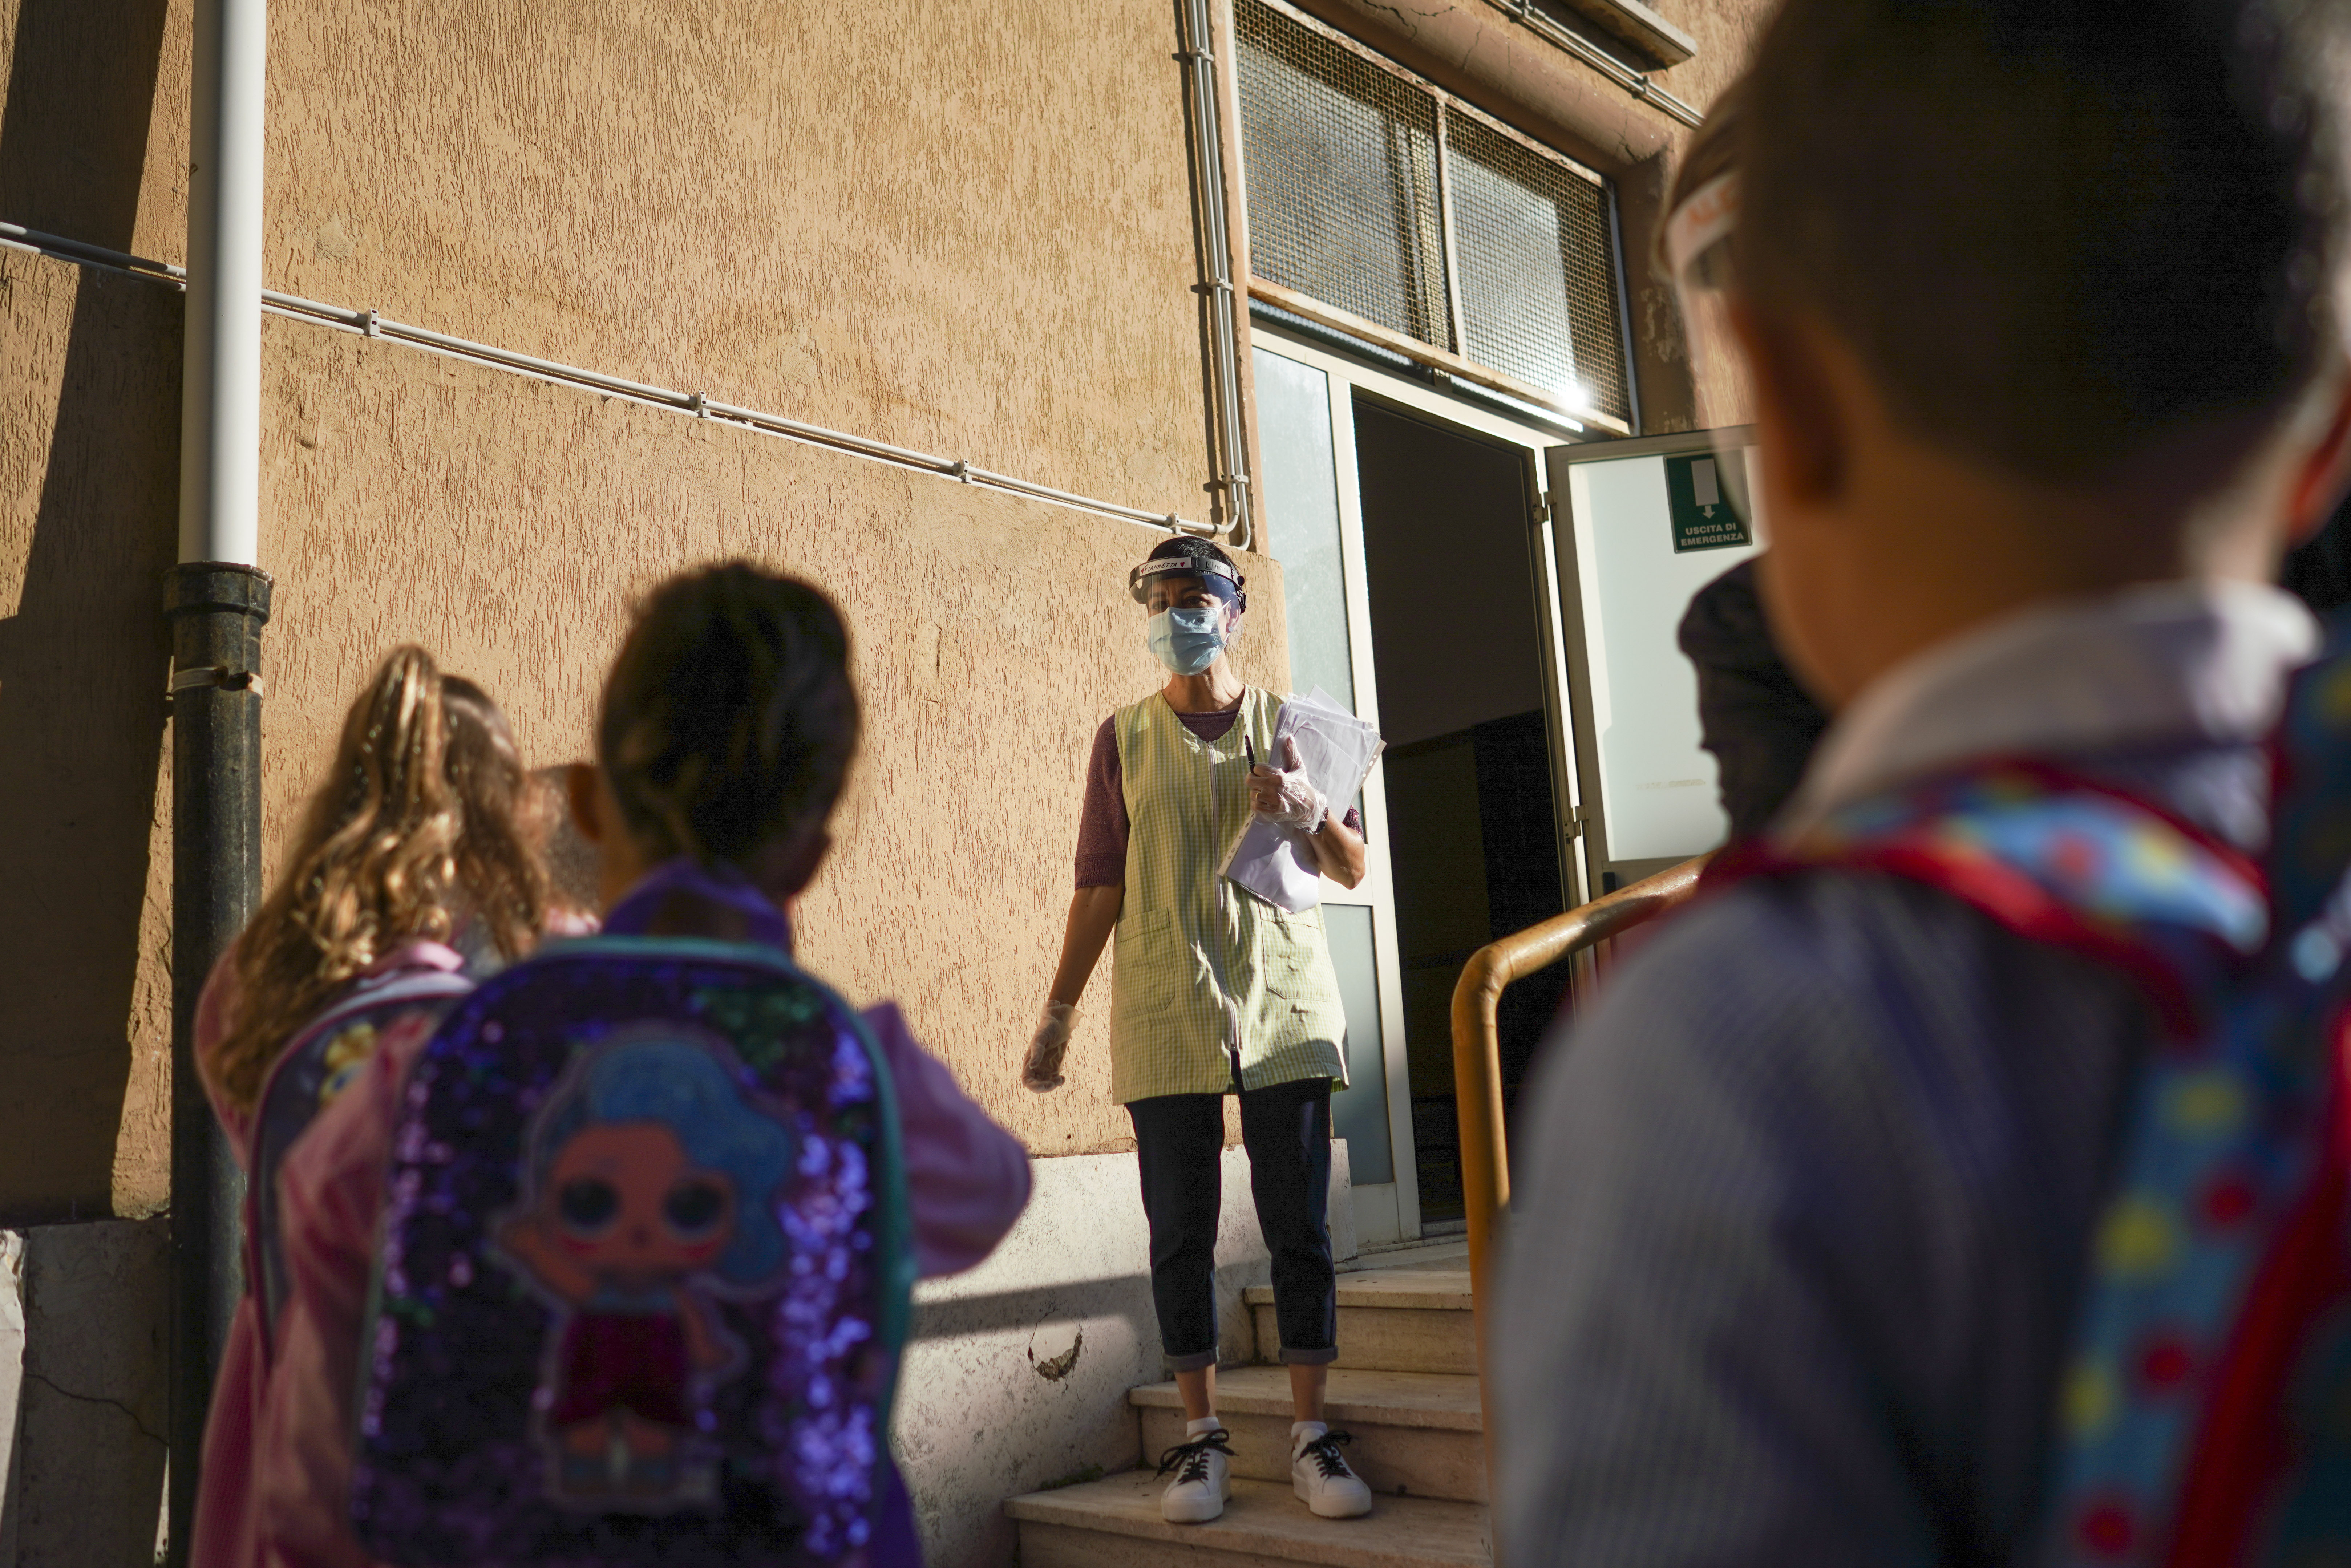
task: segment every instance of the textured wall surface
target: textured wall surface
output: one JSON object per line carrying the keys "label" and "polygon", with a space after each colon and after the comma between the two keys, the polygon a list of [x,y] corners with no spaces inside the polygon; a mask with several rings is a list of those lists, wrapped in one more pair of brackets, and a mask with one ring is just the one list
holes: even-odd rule
{"label": "textured wall surface", "polygon": [[160,600],[176,530],[179,296],[152,284],[92,273],[47,258],[0,254],[0,1224],[152,1213],[165,1201],[168,1161],[168,792],[162,781],[169,653]]}
{"label": "textured wall surface", "polygon": [[[1696,38],[1699,49],[1690,61],[1656,75],[1661,84],[1703,110],[1744,70],[1761,32],[1775,8],[1766,0],[1664,0],[1660,12]],[[1750,423],[1753,416],[1749,385],[1736,367],[1726,361],[1691,365],[1687,372],[1693,389],[1691,427],[1708,429]],[[1656,350],[1663,361],[1687,362],[1687,346],[1677,330],[1656,335]]]}
{"label": "textured wall surface", "polygon": [[1175,14],[1167,0],[1012,0],[983,5],[636,0],[581,6],[538,0],[280,0],[272,5],[268,270],[275,287],[483,340],[784,413],[1137,506],[1203,517],[1197,343]]}
{"label": "textured wall surface", "polygon": [[[1126,1147],[1128,1124],[1107,1099],[1106,974],[1077,1040],[1071,1086],[1045,1098],[1019,1088],[1014,1072],[1050,977],[1070,893],[1082,766],[1099,721],[1164,678],[1143,645],[1143,613],[1124,593],[1125,572],[1160,536],[1145,528],[1006,497],[643,406],[547,385],[303,324],[273,320],[265,329],[264,563],[279,585],[266,652],[265,790],[273,850],[329,754],[343,707],[386,646],[414,638],[486,685],[508,708],[534,766],[586,755],[596,693],[634,596],[680,566],[737,553],[810,576],[834,592],[852,622],[869,739],[835,831],[840,849],[802,908],[803,945],[812,965],[861,999],[892,995],[983,1101],[1040,1155]],[[1249,678],[1280,687],[1287,668],[1278,567],[1251,557],[1252,610],[1239,653]]]}
{"label": "textured wall surface", "polygon": [[[524,0],[441,6],[287,0],[272,6],[266,277],[273,287],[883,438],[1130,505],[1206,516],[1190,227],[1173,10],[1159,0],[964,8],[914,4],[562,6]],[[1147,532],[680,421],[660,437],[623,434],[664,417],[477,372],[461,387],[444,362],[280,323],[269,328],[265,565],[281,575],[266,727],[272,841],[350,685],[393,635],[422,635],[508,688],[548,757],[581,749],[590,699],[629,597],[674,565],[732,549],[802,565],[839,588],[859,623],[875,706],[875,743],[844,835],[837,921],[813,949],[853,989],[916,989],[921,1022],[965,1058],[1015,1050],[1032,1021],[1057,943],[1083,747],[1100,713],[1151,685],[1120,580]],[[155,828],[164,738],[160,589],[175,517],[179,302],[167,292],[31,258],[0,260],[0,869],[34,892],[0,914],[0,1223],[152,1211],[166,1199],[168,844]],[[0,0],[0,218],[177,261],[184,257],[188,0]],[[1048,1108],[1019,1096],[1005,1107],[1045,1153],[1108,1147],[1124,1134],[1095,1086]],[[1251,630],[1279,668],[1278,591]]]}
{"label": "textured wall surface", "polygon": [[[0,915],[0,1224],[153,1213],[166,1197],[169,1030],[167,797],[158,795],[168,652],[159,603],[176,526],[180,300],[156,287],[19,255],[0,257],[0,883],[12,891]],[[113,247],[178,253],[184,215],[189,16],[185,0],[0,0],[0,219]]]}

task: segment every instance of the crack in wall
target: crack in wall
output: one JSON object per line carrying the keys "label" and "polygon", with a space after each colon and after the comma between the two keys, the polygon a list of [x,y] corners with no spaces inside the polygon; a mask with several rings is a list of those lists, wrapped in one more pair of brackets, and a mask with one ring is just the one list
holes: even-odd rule
{"label": "crack in wall", "polygon": [[1408,37],[1416,37],[1418,33],[1417,22],[1429,20],[1458,9],[1455,5],[1444,5],[1429,9],[1398,4],[1384,4],[1380,0],[1361,0],[1366,9],[1393,16],[1398,27]]}
{"label": "crack in wall", "polygon": [[131,1406],[119,1400],[100,1396],[81,1394],[64,1387],[50,1378],[39,1373],[27,1369],[22,1375],[26,1382],[38,1384],[62,1397],[77,1403],[110,1406],[121,1412],[141,1434],[160,1447],[167,1447],[166,1439],[151,1429]]}

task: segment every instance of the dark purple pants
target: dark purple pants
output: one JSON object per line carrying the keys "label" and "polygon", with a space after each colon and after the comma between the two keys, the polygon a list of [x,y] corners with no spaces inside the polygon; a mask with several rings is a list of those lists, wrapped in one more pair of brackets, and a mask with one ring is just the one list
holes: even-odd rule
{"label": "dark purple pants", "polygon": [[[1335,1359],[1335,1282],[1328,1226],[1331,1162],[1330,1079],[1317,1077],[1238,1093],[1255,1209],[1269,1249],[1282,1363],[1327,1364]],[[1214,1252],[1221,1203],[1222,1095],[1189,1094],[1143,1099],[1127,1105],[1136,1134],[1143,1197],[1150,1226],[1153,1292],[1165,1353],[1174,1371],[1193,1371],[1213,1365],[1218,1357]]]}

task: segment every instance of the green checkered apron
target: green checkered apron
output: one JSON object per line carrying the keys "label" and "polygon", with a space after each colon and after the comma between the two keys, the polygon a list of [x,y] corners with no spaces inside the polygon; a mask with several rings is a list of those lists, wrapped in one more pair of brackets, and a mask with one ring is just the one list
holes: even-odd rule
{"label": "green checkered apron", "polygon": [[1206,742],[1186,728],[1160,694],[1118,711],[1113,718],[1130,827],[1122,911],[1116,933],[1111,1028],[1114,1099],[1121,1103],[1164,1095],[1228,1092],[1237,1052],[1242,1086],[1251,1090],[1321,1076],[1344,1085],[1343,1013],[1319,907],[1293,915],[1224,878],[1217,871],[1249,820],[1244,736],[1253,741],[1260,759],[1271,755],[1279,700],[1251,687],[1244,693],[1238,720],[1221,742]]}

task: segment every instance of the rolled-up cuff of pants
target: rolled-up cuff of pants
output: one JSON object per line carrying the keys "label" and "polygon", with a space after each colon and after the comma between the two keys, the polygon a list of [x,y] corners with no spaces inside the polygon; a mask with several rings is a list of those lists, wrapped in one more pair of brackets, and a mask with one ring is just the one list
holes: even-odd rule
{"label": "rolled-up cuff of pants", "polygon": [[1165,1364],[1171,1371],[1178,1373],[1200,1371],[1217,1364],[1218,1357],[1217,1350],[1211,1350],[1182,1355],[1165,1354]]}
{"label": "rolled-up cuff of pants", "polygon": [[1280,1351],[1280,1361],[1285,1364],[1301,1364],[1309,1365],[1328,1364],[1335,1361],[1338,1353],[1335,1347],[1299,1349],[1284,1347]]}

